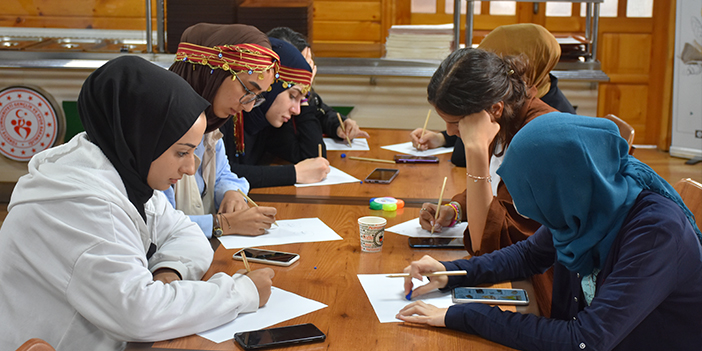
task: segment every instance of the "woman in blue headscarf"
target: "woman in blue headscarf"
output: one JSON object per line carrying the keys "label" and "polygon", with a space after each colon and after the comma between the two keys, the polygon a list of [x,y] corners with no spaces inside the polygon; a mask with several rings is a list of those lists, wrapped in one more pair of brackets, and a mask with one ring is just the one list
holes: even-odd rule
{"label": "woman in blue headscarf", "polygon": [[274,38],[269,38],[272,48],[280,56],[280,67],[278,79],[271,85],[270,90],[261,94],[265,101],[259,106],[244,114],[243,133],[236,129],[233,122],[229,121],[220,129],[224,136],[224,142],[232,171],[248,180],[252,188],[291,185],[298,183],[312,183],[322,181],[330,171],[328,160],[320,156],[304,160],[294,164],[275,166],[268,165],[264,155],[269,152],[276,156],[273,146],[270,142],[272,128],[279,128],[293,116],[300,113],[300,104],[305,101],[311,86],[312,76],[312,69],[300,52],[290,43]]}
{"label": "woman in blue headscarf", "polygon": [[[465,269],[469,274],[461,277],[433,277],[428,285],[415,289],[414,296],[439,288],[445,290],[455,287],[522,279],[554,266],[554,282],[551,318],[505,312],[487,305],[472,303],[441,309],[419,302],[408,305],[397,316],[404,321],[442,326],[478,335],[514,348],[526,350],[699,350],[702,339],[702,236],[693,216],[672,187],[647,166],[629,155],[626,141],[620,137],[616,124],[604,119],[550,113],[535,119],[516,134],[498,172],[512,195],[517,211],[543,225],[532,237],[490,254],[466,260],[439,262],[427,256],[405,268],[413,276],[432,271]],[[413,288],[409,278],[405,283],[406,294]]]}

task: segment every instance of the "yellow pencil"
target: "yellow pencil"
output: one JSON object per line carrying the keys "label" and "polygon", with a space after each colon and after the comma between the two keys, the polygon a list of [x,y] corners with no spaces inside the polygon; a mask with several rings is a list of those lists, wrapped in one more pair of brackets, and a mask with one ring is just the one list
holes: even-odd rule
{"label": "yellow pencil", "polygon": [[447,181],[447,177],[445,177],[443,181],[443,183],[440,194],[437,206],[435,213],[435,217],[434,226],[432,226],[431,230],[431,234],[433,234],[436,223],[438,219],[441,206],[441,204],[445,187]]}
{"label": "yellow pencil", "polygon": [[[255,202],[242,191],[239,189],[236,190],[247,200],[247,201],[255,207],[259,207]],[[277,221],[274,221],[274,223],[277,227],[278,226]]]}
{"label": "yellow pencil", "polygon": [[339,112],[337,112],[337,116],[340,123],[340,128],[341,126],[342,131],[345,135],[348,146],[351,147],[352,145],[348,135],[346,132],[344,124]]}
{"label": "yellow pencil", "polygon": [[348,156],[349,159],[358,160],[362,161],[375,162],[390,163],[395,164],[396,162],[392,160],[378,159],[373,158],[369,158],[353,156]]}
{"label": "yellow pencil", "polygon": [[[462,270],[459,270],[455,271],[440,271],[422,274],[422,276],[440,276],[442,275],[451,276],[466,275],[468,271]],[[397,274],[391,274],[385,276],[391,278],[410,277],[409,273],[399,273]]]}
{"label": "yellow pencil", "polygon": [[322,146],[321,144],[318,144],[318,151],[319,157],[323,157]]}
{"label": "yellow pencil", "polygon": [[251,269],[248,262],[247,257],[243,249],[241,252],[240,250],[240,256],[242,257],[242,261],[244,265],[247,272],[251,272]]}
{"label": "yellow pencil", "polygon": [[428,112],[422,131],[420,138],[420,139],[423,138],[424,133],[425,133],[429,118],[431,113],[431,108]]}

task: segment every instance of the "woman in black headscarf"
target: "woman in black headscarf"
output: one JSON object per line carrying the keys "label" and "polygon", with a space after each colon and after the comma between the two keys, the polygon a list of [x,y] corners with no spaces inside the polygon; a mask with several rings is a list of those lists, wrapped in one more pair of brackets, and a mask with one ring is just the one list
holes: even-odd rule
{"label": "woman in black headscarf", "polygon": [[0,230],[0,279],[9,284],[0,284],[0,345],[13,350],[30,338],[41,337],[58,350],[121,350],[127,341],[156,341],[197,333],[230,321],[241,312],[254,311],[268,300],[273,272],[266,269],[232,277],[220,272],[206,282],[199,281],[211,263],[213,251],[198,227],[171,206],[160,192],[185,174],[192,174],[195,169],[193,150],[201,138],[207,123],[203,113],[208,104],[180,77],[138,57],[125,56],[110,61],[87,78],[78,99],[79,112],[86,131],[77,135],[67,143],[35,155],[28,164],[29,174],[20,178],[13,192],[8,215]]}

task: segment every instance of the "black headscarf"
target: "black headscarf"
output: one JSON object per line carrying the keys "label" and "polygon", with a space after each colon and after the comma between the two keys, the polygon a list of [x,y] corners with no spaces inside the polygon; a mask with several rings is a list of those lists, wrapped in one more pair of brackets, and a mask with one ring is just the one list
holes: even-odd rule
{"label": "black headscarf", "polygon": [[144,204],[153,194],[153,189],[147,184],[147,177],[151,164],[186,133],[209,104],[193,90],[187,82],[177,75],[136,56],[122,56],[108,62],[90,75],[83,84],[77,103],[81,121],[91,142],[98,146],[116,169],[124,183],[129,200],[137,209],[146,222]]}
{"label": "black headscarf", "polygon": [[[268,111],[279,94],[291,87],[293,82],[290,80],[287,73],[292,69],[304,70],[311,73],[312,69],[299,50],[294,46],[288,42],[275,38],[269,38],[273,50],[277,53],[280,58],[280,78],[273,82],[269,90],[261,94],[266,100],[259,106],[253,109],[249,112],[244,112],[245,123],[244,126],[246,132],[252,135],[255,135],[266,127],[270,125],[265,116]],[[304,93],[306,94],[311,82],[307,81],[305,84]]]}

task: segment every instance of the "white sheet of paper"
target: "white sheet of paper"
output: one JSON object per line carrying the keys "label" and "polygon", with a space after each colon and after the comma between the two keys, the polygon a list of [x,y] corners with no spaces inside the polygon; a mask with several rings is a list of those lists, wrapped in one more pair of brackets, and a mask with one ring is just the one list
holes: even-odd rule
{"label": "white sheet of paper", "polygon": [[[450,292],[441,292],[437,290],[413,299],[409,302],[404,295],[404,278],[388,278],[386,274],[358,274],[358,277],[367,296],[380,322],[380,323],[403,322],[394,317],[403,307],[412,302],[420,300],[440,308],[445,308],[453,305]],[[425,284],[429,282],[426,276],[422,282],[415,280],[415,287]]]}
{"label": "white sheet of paper", "polygon": [[452,147],[442,147],[423,151],[419,151],[412,146],[412,142],[407,142],[403,143],[384,146],[380,147],[383,149],[394,151],[401,154],[405,154],[417,156],[426,156],[437,155],[446,153],[453,152],[454,148]]}
{"label": "white sheet of paper", "polygon": [[432,235],[428,230],[421,228],[419,221],[419,217],[411,220],[401,223],[386,229],[387,231],[411,237],[417,237],[456,238],[462,238],[468,224],[466,221],[458,224],[453,227],[444,227],[441,232],[436,232]]}
{"label": "white sheet of paper", "polygon": [[217,343],[232,339],[235,333],[239,332],[256,330],[265,328],[290,319],[307,314],[326,307],[327,305],[314,301],[275,287],[272,287],[271,295],[268,302],[256,312],[252,313],[241,314],[233,321],[207,331],[197,334],[200,336]]}
{"label": "white sheet of paper", "polygon": [[282,220],[277,220],[278,226],[274,224],[263,235],[255,236],[228,235],[219,237],[220,242],[227,249],[288,244],[292,243],[311,242],[342,240],[342,238],[328,226],[318,218],[300,218],[302,219]]}
{"label": "white sheet of paper", "polygon": [[369,151],[370,149],[366,138],[354,138],[351,142],[351,147],[348,146],[346,139],[342,140],[338,140],[330,138],[323,138],[326,148],[326,150],[331,151]]}
{"label": "white sheet of paper", "polygon": [[360,182],[360,180],[330,165],[330,173],[328,173],[326,178],[321,181],[316,183],[302,184],[295,184],[296,187],[307,187],[314,186],[331,185],[347,183]]}

